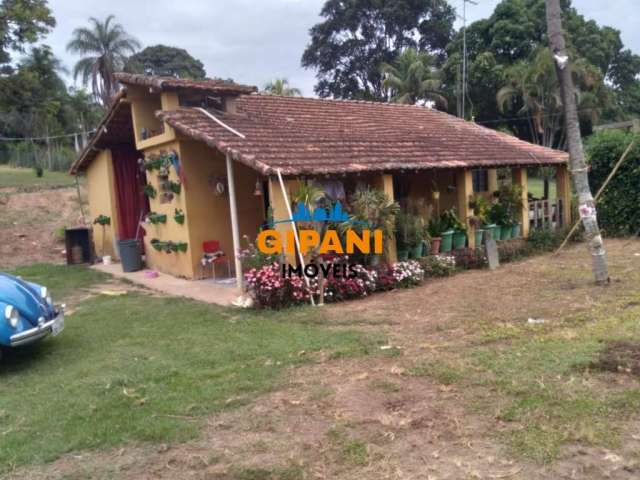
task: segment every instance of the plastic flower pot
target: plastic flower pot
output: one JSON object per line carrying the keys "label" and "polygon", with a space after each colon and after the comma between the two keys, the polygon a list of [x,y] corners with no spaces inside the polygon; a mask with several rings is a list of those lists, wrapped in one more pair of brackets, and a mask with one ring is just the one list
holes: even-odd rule
{"label": "plastic flower pot", "polygon": [[500,231],[499,227],[495,224],[485,225],[485,230],[487,230],[493,240],[499,240],[500,238]]}
{"label": "plastic flower pot", "polygon": [[521,224],[519,223],[512,226],[512,238],[519,238],[521,235]]}
{"label": "plastic flower pot", "polygon": [[453,235],[453,249],[457,250],[465,248],[467,240],[467,236],[465,232],[463,231],[456,231]]}
{"label": "plastic flower pot", "polygon": [[409,250],[399,250],[397,251],[398,261],[404,261],[408,260],[409,254]]}
{"label": "plastic flower pot", "polygon": [[411,258],[416,259],[422,258],[423,254],[423,246],[422,242],[412,248],[410,252]]}
{"label": "plastic flower pot", "polygon": [[454,233],[453,229],[445,232],[444,231],[441,235],[441,239],[440,252],[449,252],[452,250],[453,244],[453,237]]}
{"label": "plastic flower pot", "polygon": [[511,239],[512,235],[512,226],[508,225],[505,225],[501,226],[501,240],[507,240]]}
{"label": "plastic flower pot", "polygon": [[442,238],[440,237],[432,237],[431,240],[431,246],[430,251],[431,255],[436,255],[440,253],[441,244]]}
{"label": "plastic flower pot", "polygon": [[483,229],[477,229],[475,232],[475,244],[476,248],[482,246],[484,239],[484,234],[485,230]]}

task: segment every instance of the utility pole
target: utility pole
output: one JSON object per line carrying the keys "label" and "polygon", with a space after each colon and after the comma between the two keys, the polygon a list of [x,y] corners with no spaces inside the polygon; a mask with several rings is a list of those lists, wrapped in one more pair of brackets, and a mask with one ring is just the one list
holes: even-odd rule
{"label": "utility pole", "polygon": [[575,92],[571,71],[571,64],[562,29],[561,10],[559,0],[546,0],[546,10],[549,44],[554,56],[556,72],[561,88],[566,132],[570,156],[570,171],[574,186],[579,198],[579,211],[591,252],[593,273],[597,284],[607,284],[609,279],[606,253],[597,220],[596,205],[588,181],[588,169],[586,163],[577,112]]}
{"label": "utility pole", "polygon": [[466,9],[467,3],[478,5],[477,1],[471,0],[463,0],[463,14],[461,18],[463,22],[463,62],[462,85],[462,118],[466,120],[466,101],[467,79],[467,54],[466,31]]}

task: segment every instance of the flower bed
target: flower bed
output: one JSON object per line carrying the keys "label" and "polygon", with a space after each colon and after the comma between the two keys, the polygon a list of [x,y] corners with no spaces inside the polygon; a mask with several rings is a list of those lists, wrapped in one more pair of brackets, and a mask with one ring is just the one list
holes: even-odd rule
{"label": "flower bed", "polygon": [[[408,261],[372,268],[368,268],[361,265],[355,265],[355,276],[351,278],[330,274],[324,281],[324,299],[327,303],[367,297],[374,292],[390,290],[397,288],[409,288],[420,284],[424,279],[424,270],[417,261]],[[304,279],[295,275],[283,278],[280,264],[275,262],[265,266],[251,268],[245,275],[246,284],[257,308],[281,308],[309,302],[311,291],[317,299],[319,296],[319,282],[314,278],[308,288]],[[346,259],[333,259],[328,264],[343,262]]]}

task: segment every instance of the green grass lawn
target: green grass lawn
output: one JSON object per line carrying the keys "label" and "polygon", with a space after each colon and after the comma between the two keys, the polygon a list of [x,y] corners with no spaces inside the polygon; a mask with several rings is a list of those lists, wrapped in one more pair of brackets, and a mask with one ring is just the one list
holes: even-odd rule
{"label": "green grass lawn", "polygon": [[[178,298],[160,298],[131,293],[120,297],[96,296],[79,304],[74,314],[67,318],[65,331],[61,335],[7,356],[0,365],[0,473],[17,465],[50,461],[67,452],[109,447],[134,442],[179,442],[198,436],[204,416],[212,412],[244,404],[278,384],[283,369],[314,360],[314,352],[325,351],[331,356],[365,355],[375,341],[350,331],[328,329],[320,324],[318,311],[302,308],[281,313],[232,310]],[[102,275],[85,269],[42,265],[20,269],[17,273],[26,279],[43,282],[51,288],[59,302],[75,290],[105,280]]]}
{"label": "green grass lawn", "polygon": [[16,188],[22,190],[33,190],[60,187],[67,186],[71,186],[75,184],[75,178],[64,172],[45,171],[42,177],[37,177],[33,169],[23,168],[16,168],[5,165],[0,165],[0,188]]}
{"label": "green grass lawn", "polygon": [[[544,182],[542,178],[530,177],[528,179],[528,190],[534,197],[538,198],[542,198],[544,193]],[[554,178],[549,181],[549,194],[551,200],[557,198],[556,187],[556,182]]]}

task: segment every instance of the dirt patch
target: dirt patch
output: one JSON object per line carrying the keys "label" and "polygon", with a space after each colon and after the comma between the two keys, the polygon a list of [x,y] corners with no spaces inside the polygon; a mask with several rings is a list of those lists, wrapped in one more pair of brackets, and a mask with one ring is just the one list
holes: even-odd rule
{"label": "dirt patch", "polygon": [[64,255],[63,228],[80,225],[82,220],[76,189],[72,188],[51,189],[28,193],[10,193],[3,196],[0,212],[0,269],[9,269],[22,265],[37,263],[62,263],[65,259]]}
{"label": "dirt patch", "polygon": [[592,363],[591,366],[596,369],[618,373],[625,373],[640,376],[640,344],[631,342],[620,341],[607,344],[600,354],[598,360]]}

